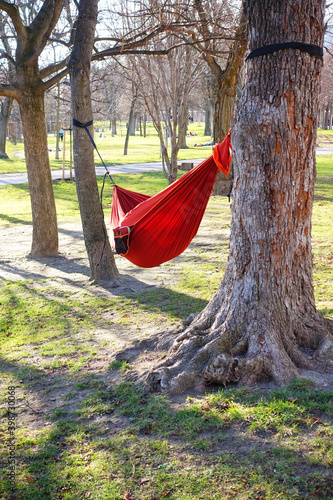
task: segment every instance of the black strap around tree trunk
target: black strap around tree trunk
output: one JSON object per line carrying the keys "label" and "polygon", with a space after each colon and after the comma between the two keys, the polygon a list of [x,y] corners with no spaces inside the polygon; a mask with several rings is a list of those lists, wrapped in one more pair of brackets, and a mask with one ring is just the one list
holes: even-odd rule
{"label": "black strap around tree trunk", "polygon": [[308,44],[300,42],[291,41],[291,42],[273,44],[261,47],[255,49],[248,55],[246,59],[251,59],[258,56],[270,54],[280,50],[285,50],[291,48],[297,49],[303,52],[306,52],[322,60],[323,58],[323,48],[319,46],[312,44]]}

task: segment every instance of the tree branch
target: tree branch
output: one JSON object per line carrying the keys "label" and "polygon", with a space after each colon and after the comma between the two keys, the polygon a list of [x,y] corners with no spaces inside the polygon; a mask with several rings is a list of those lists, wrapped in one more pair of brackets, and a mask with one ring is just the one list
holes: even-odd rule
{"label": "tree branch", "polygon": [[8,14],[12,21],[18,37],[21,38],[25,38],[27,34],[27,30],[25,26],[23,24],[20,16],[19,11],[17,6],[8,2],[4,0],[0,0],[0,10],[4,11]]}
{"label": "tree branch", "polygon": [[13,85],[5,84],[0,84],[0,96],[9,97],[18,100],[19,96],[19,94],[17,90]]}
{"label": "tree branch", "polygon": [[67,65],[68,59],[68,58],[65,59],[57,63],[53,63],[46,67],[40,70],[40,75],[42,79],[43,79],[51,75],[52,74],[61,70]]}
{"label": "tree branch", "polygon": [[8,53],[3,52],[1,53],[0,54],[0,59],[7,59],[11,64],[15,65],[15,61],[14,60]]}
{"label": "tree branch", "polygon": [[57,83],[69,73],[69,69],[67,68],[62,71],[42,84],[42,88],[46,91]]}
{"label": "tree branch", "polygon": [[35,50],[34,54],[27,59],[27,64],[34,65],[42,52],[54,28],[57,23],[64,4],[64,0],[45,0],[45,1],[39,12],[29,27],[33,34],[32,39]]}

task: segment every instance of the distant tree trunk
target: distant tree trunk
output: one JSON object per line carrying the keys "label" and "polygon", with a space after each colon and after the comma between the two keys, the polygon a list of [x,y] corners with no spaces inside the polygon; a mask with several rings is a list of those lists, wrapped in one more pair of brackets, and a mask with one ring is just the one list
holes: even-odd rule
{"label": "distant tree trunk", "polygon": [[[298,376],[304,370],[320,370],[333,371],[333,325],[316,311],[313,285],[311,243],[311,221],[315,176],[315,150],[321,61],[314,56],[294,49],[289,49],[247,60],[247,79],[232,132],[235,174],[229,258],[225,274],[219,290],[208,306],[176,340],[170,354],[148,377],[148,383],[152,389],[168,389],[177,393],[204,383],[226,385],[230,383],[252,384],[264,380],[272,380],[277,384],[284,384]],[[292,0],[247,0],[245,4],[247,17],[250,50],[272,44],[298,40],[309,44],[323,46],[325,1],[302,0],[296,3]]]}
{"label": "distant tree trunk", "polygon": [[329,104],[327,104],[325,110],[324,127],[324,128],[326,131],[329,127],[329,111],[330,107]]}
{"label": "distant tree trunk", "polygon": [[136,128],[137,117],[137,113],[133,113],[133,115],[131,121],[129,123],[129,132],[130,136],[135,136]]}
{"label": "distant tree trunk", "polygon": [[130,110],[128,123],[125,140],[124,151],[124,155],[127,155],[128,153],[128,148],[130,132],[131,126],[133,119],[135,104],[137,99],[137,95],[135,94],[132,99],[131,104]]}
{"label": "distant tree trunk", "polygon": [[147,120],[146,113],[144,113],[143,122],[143,136],[146,137],[146,128]]}
{"label": "distant tree trunk", "polygon": [[212,104],[210,100],[208,101],[207,102],[205,108],[205,124],[204,135],[207,136],[211,137],[212,135]]}
{"label": "distant tree trunk", "polygon": [[[115,285],[118,283],[116,279],[119,275],[117,270],[107,234],[97,186],[94,161],[94,148],[84,128],[74,127],[73,131],[74,163],[76,185],[85,243],[90,265],[90,279],[108,281]],[[69,62],[72,102],[72,110],[73,118],[84,124],[92,120],[92,109],[89,76],[90,78],[90,62],[93,45],[98,10],[97,8],[98,0],[81,0],[80,5],[77,31],[73,51]],[[93,135],[93,126],[90,126],[90,131]]]}
{"label": "distant tree trunk", "polygon": [[112,118],[111,123],[111,133],[112,137],[116,135],[117,135],[117,129],[116,122],[116,118]]}
{"label": "distant tree trunk", "polygon": [[1,104],[0,115],[0,158],[8,158],[8,155],[6,153],[6,146],[7,128],[12,106],[13,99],[6,97]]}
{"label": "distant tree trunk", "polygon": [[186,136],[188,121],[188,108],[186,107],[182,107],[182,115],[184,116],[179,117],[178,121],[180,125],[179,128],[180,144],[179,148],[182,149],[188,149],[188,147],[186,143]]}

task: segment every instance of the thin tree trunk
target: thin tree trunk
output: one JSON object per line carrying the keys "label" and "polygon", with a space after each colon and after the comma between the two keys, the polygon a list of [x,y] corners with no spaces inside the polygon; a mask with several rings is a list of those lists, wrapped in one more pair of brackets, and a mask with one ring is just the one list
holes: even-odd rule
{"label": "thin tree trunk", "polygon": [[56,124],[56,146],[55,159],[59,159],[59,137],[60,125],[59,121],[60,117],[60,83],[58,83],[57,86],[57,105]]}
{"label": "thin tree trunk", "polygon": [[[119,275],[116,266],[105,227],[104,216],[100,203],[95,171],[93,146],[85,129],[74,126],[73,135],[75,179],[85,243],[90,265],[90,279],[108,281],[114,285],[118,284],[116,279]],[[97,8],[98,0],[81,0],[77,30],[74,47],[69,64],[71,87],[73,118],[82,123],[88,123],[92,118],[92,110],[89,78],[90,74],[90,60],[93,46],[95,29],[97,18]],[[91,125],[89,130],[93,135],[93,129]]]}
{"label": "thin tree trunk", "polygon": [[128,153],[128,148],[130,132],[131,126],[133,119],[134,110],[137,97],[137,95],[134,95],[132,99],[130,110],[128,123],[125,140],[124,149],[124,155],[127,155]]}
{"label": "thin tree trunk", "polygon": [[183,106],[181,111],[183,116],[179,117],[179,129],[178,133],[180,138],[180,144],[179,148],[182,149],[188,149],[188,147],[186,143],[186,137],[188,118],[188,108]]}
{"label": "thin tree trunk", "polygon": [[[300,375],[302,370],[333,370],[333,325],[316,311],[313,287],[311,244],[311,220],[315,175],[315,153],[319,87],[322,62],[314,56],[291,48],[249,60],[247,64],[247,79],[232,134],[235,174],[229,259],[221,287],[211,302],[186,331],[178,337],[168,358],[148,376],[148,384],[154,389],[168,389],[177,392],[204,382],[225,385],[231,382],[251,384],[261,380],[272,380],[277,384],[283,384]],[[246,0],[250,50],[267,45],[295,40],[323,47],[325,1],[303,0],[299,2],[272,0]]]}
{"label": "thin tree trunk", "polygon": [[129,130],[130,136],[135,136],[136,129],[137,113],[133,113],[131,121],[129,123]]}
{"label": "thin tree trunk", "polygon": [[117,131],[116,120],[115,118],[112,118],[111,125],[111,133],[112,137],[116,135],[117,135]]}
{"label": "thin tree trunk", "polygon": [[1,106],[0,115],[0,158],[8,158],[8,155],[6,153],[6,145],[7,129],[8,121],[10,116],[12,105],[13,99],[6,97],[3,102]]}
{"label": "thin tree trunk", "polygon": [[205,108],[205,124],[204,135],[207,136],[211,137],[212,135],[212,105],[210,100],[208,101],[207,102]]}

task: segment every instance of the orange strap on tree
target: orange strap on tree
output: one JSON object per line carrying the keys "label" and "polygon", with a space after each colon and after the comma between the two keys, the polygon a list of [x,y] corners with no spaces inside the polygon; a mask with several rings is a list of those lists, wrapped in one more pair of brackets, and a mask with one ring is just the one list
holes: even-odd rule
{"label": "orange strap on tree", "polygon": [[217,167],[227,176],[230,172],[230,168],[232,156],[231,135],[231,129],[230,129],[227,136],[222,143],[215,145],[213,153],[214,160]]}

